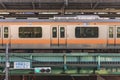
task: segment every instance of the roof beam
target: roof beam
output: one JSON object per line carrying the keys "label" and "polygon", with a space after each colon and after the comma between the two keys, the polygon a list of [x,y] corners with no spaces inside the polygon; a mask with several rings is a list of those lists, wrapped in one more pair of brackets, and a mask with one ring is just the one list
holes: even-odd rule
{"label": "roof beam", "polygon": [[[110,12],[115,13],[120,12],[120,9],[75,9],[77,10],[73,9],[66,9],[65,12],[107,12],[105,13]],[[12,13],[21,12],[39,12],[37,13],[42,12],[55,12],[62,13],[63,11],[59,9],[53,10],[43,10],[39,9],[33,10],[16,10],[18,9],[14,10],[12,9],[6,10],[2,9],[1,11],[0,9],[0,12],[14,12]]]}
{"label": "roof beam", "polygon": [[4,9],[8,9],[7,8],[3,2],[0,2],[0,4]]}
{"label": "roof beam", "polygon": [[[115,2],[119,3],[120,1],[120,0],[69,0],[70,3],[90,3],[92,1],[94,4],[96,1],[100,1],[102,3],[111,3]],[[60,3],[64,1],[65,0],[34,0],[37,4],[38,2],[43,3],[55,3],[53,2]],[[33,0],[0,0],[0,2],[19,2],[17,3],[22,2],[24,1],[26,3],[27,2],[31,2]]]}
{"label": "roof beam", "polygon": [[3,16],[3,18],[29,18],[27,17],[33,18],[37,18],[46,19],[51,18],[57,14],[41,14],[37,15],[33,14],[16,14],[12,15],[8,14],[0,14],[0,16]]}
{"label": "roof beam", "polygon": [[88,12],[92,13],[95,12],[102,13],[102,12],[106,13],[110,12],[115,13],[120,12],[120,9],[83,9],[79,10],[66,10],[66,12],[77,12],[75,13],[80,12]]}
{"label": "roof beam", "polygon": [[35,3],[33,1],[32,4],[33,9],[35,9]]}
{"label": "roof beam", "polygon": [[[12,15],[8,14],[0,14],[0,16],[3,16],[3,18],[11,18],[15,17],[24,18],[30,17],[33,18],[31,17],[36,18],[43,18],[43,19],[55,17],[54,16],[58,14],[37,14],[39,15],[31,14],[16,14]],[[96,14],[99,15],[101,17],[119,17],[120,15],[120,14]],[[74,15],[73,13],[72,15]],[[66,15],[67,15],[67,14],[66,13]],[[84,15],[85,15],[85,14],[84,13]]]}
{"label": "roof beam", "polygon": [[99,2],[98,0],[93,7],[92,9],[94,9],[98,6]]}
{"label": "roof beam", "polygon": [[66,6],[68,6],[68,1],[70,0],[64,0],[65,7]]}

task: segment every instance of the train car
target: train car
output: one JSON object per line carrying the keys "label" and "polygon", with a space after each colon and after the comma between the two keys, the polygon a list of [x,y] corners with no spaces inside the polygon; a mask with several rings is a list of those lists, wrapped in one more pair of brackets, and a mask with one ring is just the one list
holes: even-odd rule
{"label": "train car", "polygon": [[12,52],[103,52],[120,52],[120,20],[118,19],[99,19],[101,18],[87,19],[81,19],[78,17],[71,18],[61,17],[63,18],[47,19],[23,19],[1,19],[0,22],[0,52],[4,52],[5,50],[5,45],[8,44],[9,44],[9,48],[11,51]]}

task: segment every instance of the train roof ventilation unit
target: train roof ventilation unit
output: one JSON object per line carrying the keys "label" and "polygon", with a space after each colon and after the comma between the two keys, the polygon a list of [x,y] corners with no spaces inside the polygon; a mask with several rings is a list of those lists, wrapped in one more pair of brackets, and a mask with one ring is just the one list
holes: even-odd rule
{"label": "train roof ventilation unit", "polygon": [[57,20],[61,19],[59,20],[64,19],[99,19],[101,18],[97,15],[81,15],[73,16],[69,16],[63,15],[65,16],[53,16],[55,17],[51,19],[59,19]]}
{"label": "train roof ventilation unit", "polygon": [[99,19],[101,18],[97,15],[80,15],[76,16],[78,19]]}
{"label": "train roof ventilation unit", "polygon": [[63,16],[59,15],[61,16],[55,16],[51,19],[56,19],[54,20],[58,19],[56,20],[67,19],[76,19],[76,16],[70,15],[61,15]]}

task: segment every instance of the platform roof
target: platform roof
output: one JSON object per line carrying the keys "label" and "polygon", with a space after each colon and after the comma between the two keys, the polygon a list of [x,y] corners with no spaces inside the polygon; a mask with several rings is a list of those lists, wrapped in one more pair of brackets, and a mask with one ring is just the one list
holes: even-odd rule
{"label": "platform roof", "polygon": [[53,17],[55,15],[78,15],[83,14],[81,15],[86,14],[97,14],[102,17],[119,17],[120,15],[120,0],[0,0],[0,12],[1,12],[0,16],[9,17],[31,17],[46,18]]}

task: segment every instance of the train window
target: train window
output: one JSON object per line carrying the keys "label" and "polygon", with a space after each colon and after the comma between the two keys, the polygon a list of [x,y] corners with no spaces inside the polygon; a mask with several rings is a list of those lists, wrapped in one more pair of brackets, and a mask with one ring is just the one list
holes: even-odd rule
{"label": "train window", "polygon": [[42,36],[42,28],[40,27],[20,27],[19,30],[19,37],[22,38],[41,38]]}
{"label": "train window", "polygon": [[78,38],[97,38],[98,36],[98,27],[76,27],[75,30],[75,37]]}
{"label": "train window", "polygon": [[75,30],[75,37],[78,38],[80,37],[80,27],[76,27]]}
{"label": "train window", "polygon": [[4,27],[4,38],[8,38],[8,27]]}
{"label": "train window", "polygon": [[65,36],[65,28],[64,27],[60,27],[60,38],[64,38]]}
{"label": "train window", "polygon": [[120,38],[120,27],[117,27],[117,38]]}
{"label": "train window", "polygon": [[113,38],[113,27],[109,27],[109,38]]}
{"label": "train window", "polygon": [[52,29],[52,36],[53,38],[57,38],[57,29],[58,28],[54,27]]}

